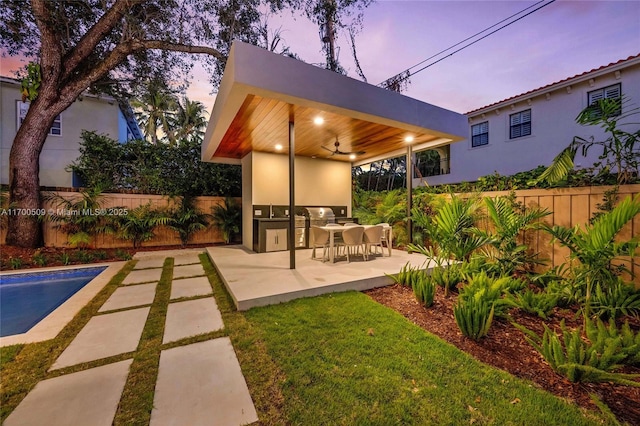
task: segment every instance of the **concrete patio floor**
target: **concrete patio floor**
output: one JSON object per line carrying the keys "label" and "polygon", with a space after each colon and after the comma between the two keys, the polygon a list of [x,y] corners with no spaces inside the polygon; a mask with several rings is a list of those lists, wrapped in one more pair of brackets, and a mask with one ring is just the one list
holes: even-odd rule
{"label": "concrete patio floor", "polygon": [[341,291],[354,290],[360,291],[388,285],[394,282],[384,274],[397,274],[408,261],[414,267],[423,265],[426,257],[416,253],[412,254],[399,250],[393,250],[392,256],[373,256],[367,261],[363,261],[361,257],[352,257],[352,261],[340,260],[334,263],[311,260],[311,249],[296,250],[296,270],[289,269],[289,252],[254,253],[241,246],[220,246],[207,248],[207,252],[226,287],[233,299],[238,310],[243,311],[254,307],[280,303],[299,298]]}

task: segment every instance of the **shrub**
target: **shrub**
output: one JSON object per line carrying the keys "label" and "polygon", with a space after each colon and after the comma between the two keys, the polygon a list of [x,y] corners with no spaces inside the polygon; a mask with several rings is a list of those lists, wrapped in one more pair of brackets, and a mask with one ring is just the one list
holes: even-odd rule
{"label": "shrub", "polygon": [[60,256],[60,260],[63,265],[69,265],[71,262],[71,258],[69,254],[65,252],[63,252]]}
{"label": "shrub", "polygon": [[598,324],[594,326],[590,319],[585,318],[588,340],[582,339],[582,331],[580,327],[575,330],[568,330],[563,319],[561,323],[562,338],[544,324],[544,334],[540,336],[520,325],[515,326],[525,333],[526,338],[533,347],[540,352],[552,369],[566,377],[572,382],[612,382],[632,386],[640,387],[640,382],[634,381],[640,374],[625,374],[615,372],[629,356],[631,349],[625,347],[621,335],[611,339],[611,334],[618,334],[612,322],[608,330],[599,319]]}
{"label": "shrub", "polygon": [[507,296],[507,301],[516,307],[528,313],[535,314],[546,320],[549,314],[558,304],[560,297],[558,294],[543,292],[537,293],[530,289],[528,289],[522,293],[517,293]]}
{"label": "shrub", "polygon": [[168,195],[189,195],[198,196],[202,195],[237,196],[241,195],[241,167],[233,165],[208,163],[201,161],[201,142],[196,140],[183,140],[174,147],[163,143],[153,144],[139,140],[132,141],[122,144],[106,136],[84,131],[81,136],[80,155],[68,168],[78,174],[87,187],[100,186],[109,191],[117,190],[136,190],[146,193]]}
{"label": "shrub", "polygon": [[530,253],[526,244],[519,244],[519,240],[527,230],[540,228],[540,220],[551,213],[545,209],[535,208],[526,208],[515,202],[515,194],[511,197],[498,197],[494,199],[488,197],[484,199],[487,209],[488,216],[493,224],[495,231],[489,232],[477,230],[476,234],[491,242],[483,250],[488,259],[495,263],[501,274],[509,275],[519,270],[524,271],[530,270],[532,264],[541,263],[536,259],[537,255]]}
{"label": "shrub", "polygon": [[10,258],[9,261],[9,263],[12,269],[19,269],[23,267],[23,263],[22,259],[18,258]]}
{"label": "shrub", "polygon": [[229,244],[233,239],[235,235],[241,232],[241,227],[242,213],[241,206],[232,198],[226,196],[224,203],[212,207],[212,224],[221,231],[226,244]]}
{"label": "shrub", "polygon": [[448,296],[450,290],[454,289],[458,284],[464,280],[461,267],[461,263],[453,261],[435,254],[432,248],[426,248],[422,246],[409,245],[410,249],[421,253],[425,255],[430,263],[435,264],[431,270],[431,277],[436,284],[444,288],[444,292],[445,296]]}
{"label": "shrub", "polygon": [[487,335],[493,320],[494,314],[494,302],[489,301],[481,297],[474,297],[466,299],[458,299],[458,302],[454,305],[453,310],[455,321],[464,336],[477,340]]}
{"label": "shrub", "polygon": [[46,265],[48,261],[45,255],[44,255],[38,251],[37,251],[33,254],[32,259],[33,263],[38,266],[46,266]]}
{"label": "shrub", "polygon": [[[488,238],[479,234],[475,224],[479,214],[480,203],[476,197],[467,199],[451,194],[449,202],[442,205],[434,217],[426,216],[420,218],[425,233],[437,249],[438,255],[446,259],[451,258],[458,260],[468,260],[473,252],[483,246],[492,242],[492,238]],[[410,244],[409,248],[413,251],[425,254],[427,250],[424,246]]]}
{"label": "shrub", "polygon": [[115,256],[120,259],[123,260],[130,260],[132,257],[130,253],[126,251],[121,249],[117,249],[115,253]]}
{"label": "shrub", "polygon": [[108,256],[107,252],[103,250],[98,250],[93,253],[96,260],[103,260],[107,258]]}
{"label": "shrub", "polygon": [[97,235],[113,232],[111,221],[108,216],[101,214],[104,206],[104,196],[100,186],[84,190],[79,193],[79,197],[68,199],[58,194],[52,193],[45,194],[45,199],[53,203],[60,210],[64,210],[63,214],[53,214],[48,216],[48,219],[55,223],[54,227],[67,234],[68,244],[72,247],[86,247],[91,246],[94,239]]}
{"label": "shrub", "polygon": [[436,287],[435,283],[431,277],[427,273],[423,271],[419,271],[420,273],[415,275],[418,277],[413,283],[412,287],[417,301],[423,305],[424,307],[428,307],[432,306],[434,299]]}
{"label": "shrub", "polygon": [[505,294],[508,294],[511,289],[521,287],[521,281],[506,276],[498,277],[491,277],[483,271],[468,277],[468,284],[460,288],[460,293],[458,301],[462,301],[466,302],[474,299],[479,300],[483,300],[495,307],[496,315],[503,315],[509,306],[508,302],[501,297]]}
{"label": "shrub", "polygon": [[605,346],[609,340],[621,339],[621,352],[625,353],[624,363],[629,365],[640,366],[640,333],[634,333],[631,329],[628,322],[624,323],[621,328],[618,328],[615,321],[610,320],[607,328],[601,320],[597,320],[596,322],[590,321],[587,322],[586,333],[588,338],[592,341],[599,352],[604,352]]}
{"label": "shrub", "polygon": [[91,253],[85,250],[78,250],[75,254],[75,259],[80,262],[83,263],[89,263],[93,262],[95,258],[94,257]]}
{"label": "shrub", "polygon": [[115,216],[116,228],[116,234],[118,238],[129,241],[132,241],[134,249],[139,247],[143,242],[151,240],[155,237],[154,229],[161,225],[167,225],[170,220],[167,214],[163,211],[152,207],[151,202],[128,211],[128,215]]}
{"label": "shrub", "polygon": [[599,282],[596,286],[592,301],[593,314],[604,319],[613,318],[617,318],[624,315],[638,316],[640,312],[640,294],[634,289],[632,285],[626,283],[619,278],[616,283],[608,286],[603,289]]}
{"label": "shrub", "polygon": [[454,307],[454,318],[463,335],[478,340],[486,335],[490,328],[494,315],[503,314],[509,304],[501,297],[515,286],[521,286],[520,282],[509,277],[490,277],[483,271],[469,277],[466,285],[461,288],[457,303]]}
{"label": "shrub", "polygon": [[570,257],[576,264],[573,268],[575,284],[584,286],[584,300],[585,316],[590,316],[592,293],[596,284],[615,283],[624,268],[615,265],[615,260],[625,256],[632,256],[639,244],[638,239],[622,242],[616,242],[616,236],[640,211],[640,195],[632,199],[628,197],[617,205],[613,210],[602,215],[591,225],[583,227],[568,228],[561,226],[552,226],[545,225],[542,227],[564,246],[570,250]]}
{"label": "shrub", "polygon": [[177,233],[181,241],[182,246],[185,246],[196,232],[207,229],[209,222],[210,215],[204,213],[195,206],[195,200],[189,196],[183,196],[180,200],[179,206],[170,212],[170,219],[168,223],[168,227]]}

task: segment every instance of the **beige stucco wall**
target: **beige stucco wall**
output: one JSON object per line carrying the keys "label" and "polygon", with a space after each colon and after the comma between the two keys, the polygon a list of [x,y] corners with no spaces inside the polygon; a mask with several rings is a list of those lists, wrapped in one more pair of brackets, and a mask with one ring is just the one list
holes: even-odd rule
{"label": "beige stucco wall", "polygon": [[[119,120],[119,106],[112,100],[85,96],[82,101],[77,101],[61,114],[61,136],[48,135],[40,158],[40,182],[41,186],[64,187],[72,187],[72,174],[64,169],[80,155],[79,148],[80,136],[83,129],[92,130],[118,140]],[[0,180],[1,184],[9,184],[9,153],[18,128],[16,102],[21,100],[19,85],[2,81],[0,85]]]}
{"label": "beige stucco wall", "polygon": [[[252,221],[253,217],[250,205],[289,205],[289,157],[285,154],[280,155],[257,152],[252,152],[242,159],[243,174],[243,240],[243,246],[252,249],[253,231]],[[352,188],[350,163],[303,157],[295,157],[295,202],[297,206],[308,205],[320,206],[347,205],[346,215],[351,216],[351,194]]]}
{"label": "beige stucco wall", "polygon": [[[349,163],[302,157],[296,157],[295,164],[295,197],[297,205],[351,205],[351,167]],[[288,171],[289,156],[255,152],[253,156],[251,185],[253,189],[252,204],[264,204],[285,205],[289,204]]]}

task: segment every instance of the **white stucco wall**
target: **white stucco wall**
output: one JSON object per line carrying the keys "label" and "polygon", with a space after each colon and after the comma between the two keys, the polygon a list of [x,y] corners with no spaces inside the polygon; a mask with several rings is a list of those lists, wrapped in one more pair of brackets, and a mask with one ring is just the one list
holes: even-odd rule
{"label": "white stucco wall", "polygon": [[[80,155],[79,148],[80,136],[83,129],[92,130],[118,140],[119,128],[119,122],[118,118],[119,110],[117,103],[107,100],[97,99],[93,97],[85,96],[82,101],[77,101],[61,114],[61,136],[49,135],[40,156],[40,186],[72,187],[72,174],[64,169]],[[10,149],[18,129],[16,101],[21,100],[19,85],[2,81],[0,87],[0,183],[9,184],[9,157]]]}
{"label": "white stucco wall", "polygon": [[[532,169],[540,165],[548,166],[556,155],[570,143],[576,135],[585,138],[594,137],[596,141],[604,139],[602,130],[594,126],[581,126],[575,123],[575,118],[588,104],[588,92],[612,85],[620,83],[623,95],[627,96],[637,108],[640,103],[640,63],[636,62],[621,69],[614,67],[606,72],[598,72],[580,77],[552,88],[517,97],[512,101],[502,103],[475,113],[467,114],[469,122],[467,140],[451,145],[451,174],[425,178],[430,185],[475,180],[482,176],[497,172],[504,176]],[[531,109],[532,119],[532,135],[509,139],[509,115],[527,109]],[[471,147],[471,126],[485,121],[489,123],[489,144],[478,147]],[[589,158],[583,158],[580,151],[576,157],[576,164],[585,167],[591,166],[597,157],[595,148]],[[627,131],[633,131],[640,128],[638,115],[625,121],[637,123],[623,128]]]}

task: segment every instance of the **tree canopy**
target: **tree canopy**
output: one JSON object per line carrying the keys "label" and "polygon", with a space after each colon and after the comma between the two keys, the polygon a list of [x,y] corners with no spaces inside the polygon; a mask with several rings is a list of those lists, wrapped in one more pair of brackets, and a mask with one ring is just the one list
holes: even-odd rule
{"label": "tree canopy", "polygon": [[[119,98],[138,93],[140,87],[152,79],[180,84],[185,83],[185,74],[192,66],[193,54],[201,54],[210,68],[213,83],[219,82],[227,55],[234,38],[258,45],[261,39],[260,19],[266,8],[275,11],[285,7],[302,8],[315,17],[316,6],[337,6],[338,13],[350,10],[356,5],[368,5],[372,0],[66,0],[3,0],[0,10],[0,51],[11,56],[24,56],[40,67],[31,67],[38,73],[25,80],[24,91],[29,94],[30,106],[13,142],[9,158],[9,201],[18,209],[35,210],[41,206],[39,187],[39,157],[54,119],[67,108],[86,90],[108,94]],[[8,222],[7,244],[34,248],[43,243],[38,217],[12,216]],[[340,22],[336,15],[333,22]]]}

